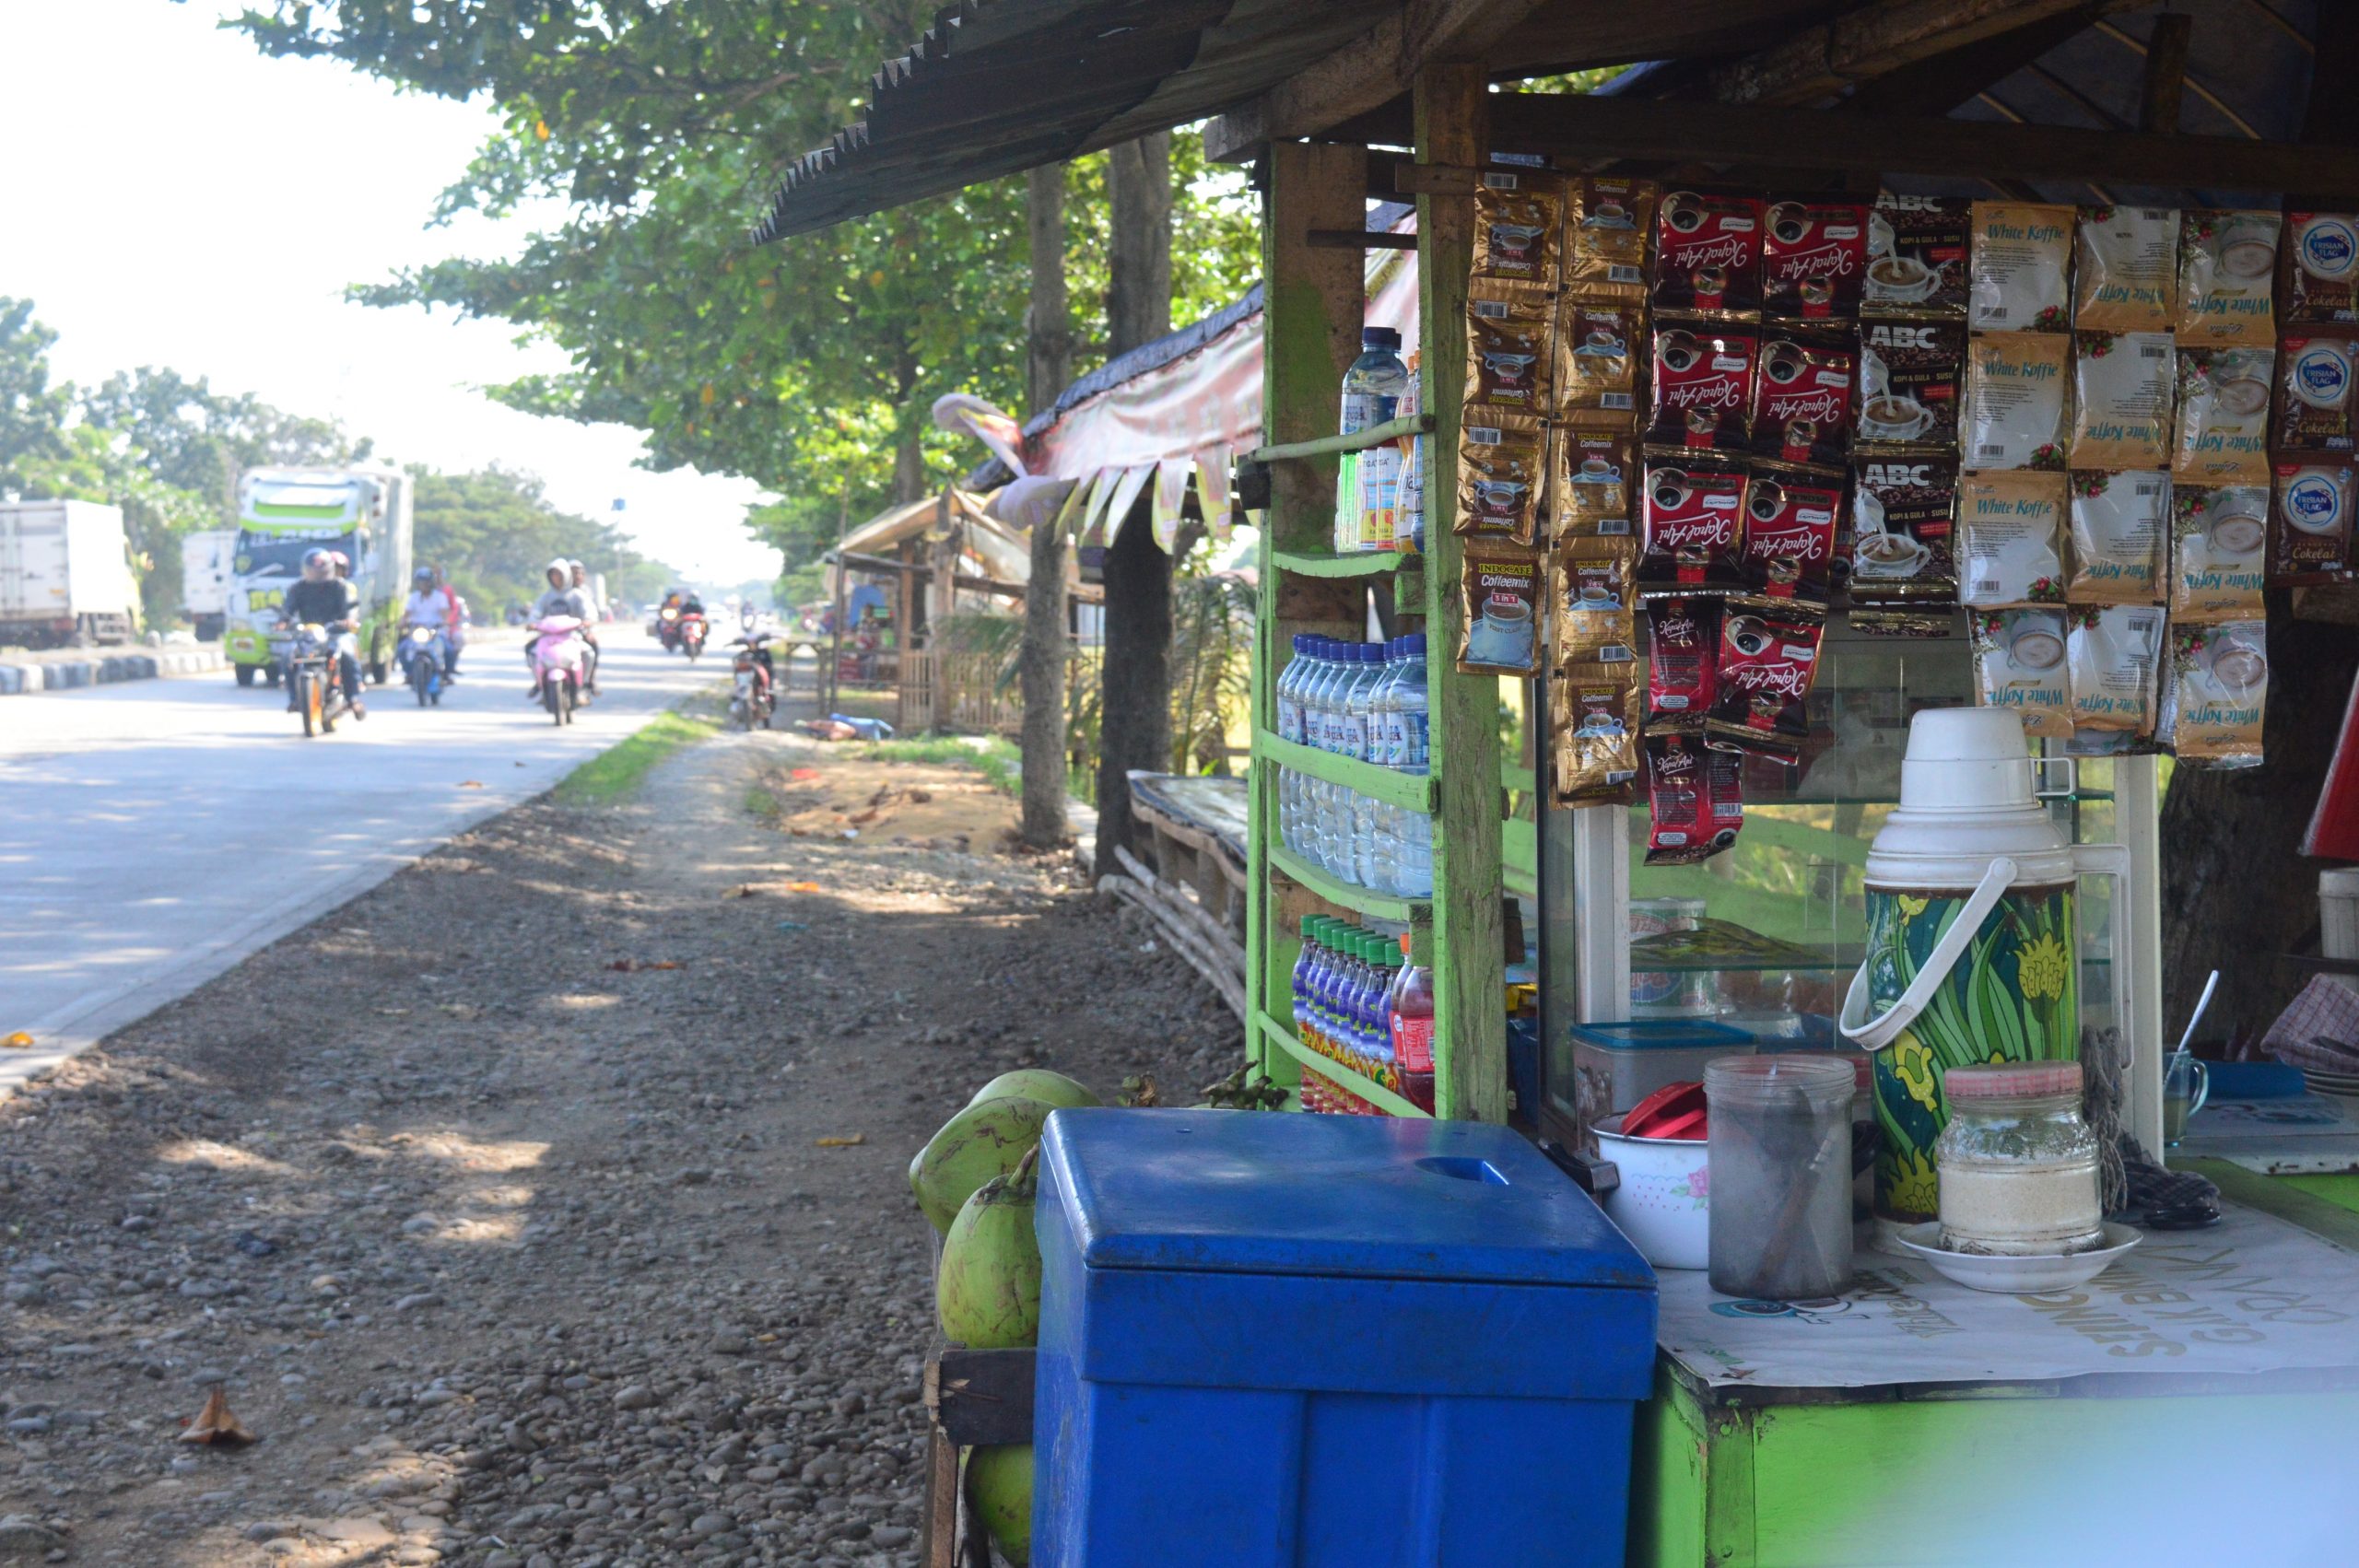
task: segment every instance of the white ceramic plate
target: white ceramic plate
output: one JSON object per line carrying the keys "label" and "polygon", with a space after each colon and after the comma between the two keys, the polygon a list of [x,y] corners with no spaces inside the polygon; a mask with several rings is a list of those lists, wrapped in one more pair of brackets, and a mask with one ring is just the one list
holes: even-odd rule
{"label": "white ceramic plate", "polygon": [[2088,1281],[2142,1240],[2142,1234],[2129,1225],[2105,1222],[2105,1247],[2072,1254],[2025,1257],[1966,1254],[1942,1249],[1939,1245],[1941,1227],[1937,1221],[1908,1226],[1897,1237],[1903,1246],[1927,1259],[1936,1270],[1955,1282],[1978,1290],[2004,1293],[2038,1293],[2065,1289]]}

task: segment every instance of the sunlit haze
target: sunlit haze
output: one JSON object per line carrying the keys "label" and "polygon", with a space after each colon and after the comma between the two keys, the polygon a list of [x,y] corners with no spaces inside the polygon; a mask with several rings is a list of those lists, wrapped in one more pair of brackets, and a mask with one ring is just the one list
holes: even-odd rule
{"label": "sunlit haze", "polygon": [[331,62],[265,59],[242,35],[217,29],[234,0],[7,0],[0,5],[1,145],[10,148],[0,294],[34,299],[39,318],[61,335],[51,357],[57,374],[86,385],[137,365],[165,366],[299,414],[331,416],[376,439],[381,455],[455,472],[497,463],[539,474],[560,508],[616,521],[651,555],[719,583],[773,575],[778,556],[745,534],[742,509],[760,492],[745,479],[635,468],[642,439],[629,428],[535,418],[500,406],[473,389],[564,366],[564,355],[547,344],[518,345],[507,325],[346,303],[344,287],[452,254],[507,254],[534,225],[530,218],[425,228],[433,203],[496,125],[488,107],[404,94]]}

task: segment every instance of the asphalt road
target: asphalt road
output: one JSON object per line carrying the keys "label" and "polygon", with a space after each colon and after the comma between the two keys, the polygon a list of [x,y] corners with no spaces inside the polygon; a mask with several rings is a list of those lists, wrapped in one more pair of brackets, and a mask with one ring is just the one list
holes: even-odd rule
{"label": "asphalt road", "polygon": [[237,687],[228,673],[6,698],[0,708],[0,1036],[22,1029],[36,1036],[33,1048],[0,1051],[0,1091],[202,984],[255,950],[362,892],[448,837],[541,791],[687,694],[727,679],[726,658],[711,654],[696,665],[662,652],[634,626],[609,629],[600,698],[562,731],[526,698],[521,644],[488,642],[467,650],[460,682],[437,708],[420,708],[405,686],[371,688],[368,719],[308,741],[276,689]]}

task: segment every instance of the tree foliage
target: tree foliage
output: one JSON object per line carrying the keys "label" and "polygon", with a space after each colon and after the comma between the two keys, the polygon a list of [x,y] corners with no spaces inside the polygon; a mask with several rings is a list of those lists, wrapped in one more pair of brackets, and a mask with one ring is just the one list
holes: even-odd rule
{"label": "tree foliage", "polygon": [[620,532],[604,522],[559,510],[546,499],[540,479],[498,467],[450,475],[415,465],[415,560],[440,568],[467,600],[478,619],[496,619],[511,603],[530,603],[541,589],[546,566],[555,558],[577,559],[605,577],[609,597],[634,603],[647,603],[677,579],[669,568],[640,555]]}
{"label": "tree foliage", "polygon": [[[834,542],[839,523],[946,484],[980,458],[971,439],[933,430],[927,411],[942,392],[966,390],[1021,410],[1027,281],[1022,181],[1001,181],[757,250],[746,238],[783,166],[855,114],[877,62],[908,47],[933,20],[933,0],[490,0],[421,7],[403,0],[272,0],[236,22],[271,53],[333,57],[409,88],[495,104],[501,127],[443,197],[437,218],[472,208],[499,216],[539,196],[568,203],[568,218],[508,258],[457,258],[355,290],[375,306],[425,305],[511,322],[562,347],[569,370],[493,389],[502,401],[535,413],[628,424],[649,432],[649,464],[745,474],[780,495],[747,519],[755,535],[780,546],[790,571]],[[1173,150],[1178,205],[1174,320],[1187,322],[1242,292],[1257,266],[1251,212],[1237,177],[1206,170],[1197,136],[1180,136]],[[1101,156],[1068,167],[1072,330],[1083,365],[1102,357],[1106,196]]]}
{"label": "tree foliage", "polygon": [[[115,374],[88,392],[52,379],[48,354],[57,336],[35,318],[31,302],[0,298],[0,490],[33,498],[88,499],[122,508],[149,624],[176,620],[182,599],[178,537],[199,530],[236,526],[236,476],[250,466],[355,463],[370,457],[374,443],[349,436],[334,420],[288,414],[249,393],[216,392],[205,379],[149,366]],[[670,568],[639,555],[609,526],[556,510],[533,476],[499,471],[452,476],[413,468],[418,480],[417,555],[423,561],[452,564],[470,598],[489,610],[537,586],[542,568],[554,556],[578,557],[607,575],[610,593],[633,601],[651,597],[672,579]]]}

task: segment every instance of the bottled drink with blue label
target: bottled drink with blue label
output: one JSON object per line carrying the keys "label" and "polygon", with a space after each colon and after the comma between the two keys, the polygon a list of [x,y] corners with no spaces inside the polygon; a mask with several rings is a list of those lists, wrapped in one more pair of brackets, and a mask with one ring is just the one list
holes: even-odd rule
{"label": "bottled drink with blue label", "polygon": [[[1339,469],[1334,548],[1339,554],[1391,549],[1399,498],[1400,451],[1389,444],[1344,455]],[[1391,328],[1365,327],[1362,333],[1362,351],[1344,377],[1340,434],[1350,435],[1392,420],[1408,385],[1408,369],[1399,355],[1400,333]]]}

